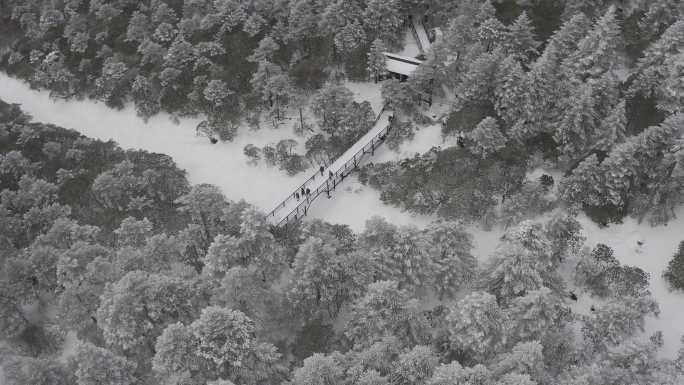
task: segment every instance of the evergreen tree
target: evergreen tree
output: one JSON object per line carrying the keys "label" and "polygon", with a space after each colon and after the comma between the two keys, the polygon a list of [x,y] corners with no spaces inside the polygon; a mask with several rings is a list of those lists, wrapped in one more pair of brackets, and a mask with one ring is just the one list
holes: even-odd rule
{"label": "evergreen tree", "polygon": [[319,121],[319,125],[323,131],[332,134],[338,133],[343,128],[343,124],[347,118],[348,109],[353,101],[353,96],[352,92],[343,86],[329,83],[315,95],[312,101],[311,109],[314,115]]}
{"label": "evergreen tree", "polygon": [[201,373],[196,373],[202,369],[199,361],[191,359],[197,350],[198,341],[189,328],[185,327],[182,323],[179,322],[166,327],[161,335],[157,338],[155,346],[155,354],[152,361],[152,368],[157,375],[164,379],[172,380],[175,377],[180,377],[183,373],[187,373],[186,376],[201,376]]}
{"label": "evergreen tree", "polygon": [[390,380],[391,384],[404,385],[425,385],[431,376],[432,377],[434,370],[438,363],[438,358],[428,346],[423,346],[419,345],[414,347],[409,351],[400,355],[390,376]]}
{"label": "evergreen tree", "polygon": [[379,39],[375,39],[371,44],[370,49],[367,55],[368,57],[368,71],[371,77],[376,84],[378,82],[380,77],[386,74],[386,58],[383,53],[387,51],[387,49],[383,42]]}
{"label": "evergreen tree", "polygon": [[503,133],[501,133],[499,126],[495,119],[490,117],[487,117],[480,122],[472,131],[468,133],[468,138],[475,143],[468,148],[474,154],[485,158],[505,147],[507,140]]}
{"label": "evergreen tree", "polygon": [[294,307],[306,314],[319,314],[327,316],[331,320],[335,318],[343,305],[361,293],[363,286],[363,272],[357,276],[354,271],[347,270],[350,266],[345,262],[346,257],[337,254],[332,245],[324,244],[320,238],[310,237],[300,248],[295,257],[294,264],[294,277],[288,297]]}
{"label": "evergreen tree", "polygon": [[326,356],[316,352],[313,356],[304,359],[302,367],[296,368],[293,373],[293,379],[295,384],[308,385],[339,385],[343,384],[343,370],[338,362],[331,356]]}
{"label": "evergreen tree", "polygon": [[505,326],[505,317],[494,296],[483,292],[472,292],[451,308],[447,318],[447,329],[449,336],[450,349],[465,359],[473,361],[479,361],[491,357],[506,343]]}
{"label": "evergreen tree", "polygon": [[145,120],[159,112],[161,108],[160,101],[160,96],[157,89],[155,88],[150,80],[144,76],[138,75],[134,80],[131,86],[131,92],[135,105],[137,114]]}
{"label": "evergreen tree", "polygon": [[396,43],[401,30],[402,22],[402,15],[398,0],[368,0],[363,13],[363,24],[367,31],[368,37],[376,40],[386,41],[392,43]]}
{"label": "evergreen tree", "polygon": [[11,356],[3,357],[3,379],[7,385],[68,385],[77,383],[74,377],[63,364],[53,359],[44,357],[38,358],[23,356]]}
{"label": "evergreen tree", "polygon": [[111,345],[128,352],[138,354],[145,349],[154,350],[154,342],[168,324],[180,321],[188,322],[195,317],[201,304],[200,297],[194,282],[177,277],[149,274],[139,271],[126,274],[118,283],[108,285],[102,295],[100,307],[97,312],[98,326],[102,329],[105,340]]}
{"label": "evergreen tree", "polygon": [[684,15],[684,7],[681,2],[674,0],[656,0],[648,2],[648,6],[645,13],[641,17],[638,22],[639,28],[648,40],[652,40],[656,36],[660,34],[664,30],[677,21],[677,19]]}
{"label": "evergreen tree", "polygon": [[625,101],[621,100],[601,122],[596,140],[591,148],[607,152],[614,146],[624,140],[626,136],[626,127],[627,125]]}
{"label": "evergreen tree", "polygon": [[[504,374],[503,377],[508,378],[512,375],[518,375],[514,378],[522,378],[527,375],[527,379],[523,383],[527,381],[532,384],[536,384],[542,382],[545,378],[545,369],[543,353],[543,346],[537,341],[517,343],[510,352],[505,354],[498,363],[494,371],[499,375]],[[499,382],[508,383],[507,379]],[[520,384],[516,381],[511,382],[514,384]]]}
{"label": "evergreen tree", "polygon": [[427,321],[424,317],[423,312],[419,310],[417,301],[410,299],[407,292],[399,288],[396,281],[379,281],[368,285],[366,294],[353,303],[351,310],[351,317],[345,327],[345,335],[355,344],[362,346],[368,346],[386,336],[396,336],[404,346],[409,346],[426,341],[428,330]]}
{"label": "evergreen tree", "polygon": [[515,60],[513,56],[509,55],[500,65],[496,74],[496,81],[494,91],[494,107],[497,114],[504,121],[508,123],[513,123],[524,117],[525,105],[528,90],[526,88],[526,75],[519,63]]}
{"label": "evergreen tree", "polygon": [[594,351],[604,349],[608,346],[621,344],[625,339],[634,335],[639,332],[644,332],[645,318],[650,315],[657,317],[660,311],[657,304],[653,298],[649,297],[628,297],[617,297],[598,307],[592,315],[584,317],[584,324],[582,328],[582,332],[586,344]]}
{"label": "evergreen tree", "polygon": [[496,82],[497,82],[496,76],[498,67],[504,58],[500,50],[495,50],[494,52],[484,53],[473,60],[463,76],[461,83],[457,86],[456,93],[458,97],[459,108],[467,102],[473,102],[492,103],[495,99],[494,95]]}
{"label": "evergreen tree", "polygon": [[576,266],[575,281],[581,286],[585,287],[594,295],[602,297],[609,295],[609,283],[611,276],[619,269],[619,263],[613,254],[613,250],[604,244],[597,244],[590,254],[585,253]]}
{"label": "evergreen tree", "polygon": [[600,19],[596,21],[592,28],[584,38],[579,42],[577,50],[569,57],[565,60],[564,65],[568,75],[572,74],[579,79],[584,80],[588,78],[600,78],[605,72],[613,70],[616,65],[616,58],[619,57],[618,50],[622,43],[620,29],[616,19],[616,10],[614,6],[611,6]]}
{"label": "evergreen tree", "polygon": [[259,41],[259,45],[255,48],[252,54],[247,59],[248,61],[256,63],[267,62],[273,62],[274,56],[276,52],[280,49],[280,45],[276,42],[274,38],[270,36],[267,36]]}
{"label": "evergreen tree", "polygon": [[471,253],[472,245],[472,238],[461,226],[451,222],[440,221],[431,224],[426,230],[430,245],[429,254],[432,255],[437,264],[437,270],[435,274],[435,285],[440,295],[452,295],[473,280],[477,266],[477,262]]}
{"label": "evergreen tree", "polygon": [[629,89],[629,93],[633,95],[640,92],[646,95],[651,95],[657,91],[661,86],[661,82],[668,76],[666,62],[671,56],[678,54],[679,50],[684,49],[684,19],[675,22],[667,28],[659,38],[644,50],[642,57],[638,59],[635,71],[636,75]]}
{"label": "evergreen tree", "polygon": [[538,340],[544,342],[549,338],[553,338],[555,332],[562,329],[565,325],[571,321],[571,312],[562,299],[545,286],[537,290],[531,291],[522,296],[513,299],[507,310],[508,318],[510,321],[509,336],[508,340],[512,342]]}
{"label": "evergreen tree", "polygon": [[658,108],[671,114],[684,112],[684,81],[682,80],[684,77],[684,46],[678,54],[670,57],[666,60],[665,65],[667,69],[667,76],[662,84],[658,94]]}
{"label": "evergreen tree", "polygon": [[600,116],[596,110],[597,102],[593,87],[590,83],[580,84],[572,93],[565,103],[568,107],[561,116],[555,131],[554,138],[559,145],[563,154],[572,159],[586,153],[587,149],[595,144],[594,139],[600,123]]}
{"label": "evergreen tree", "polygon": [[557,107],[565,93],[564,88],[561,84],[561,80],[565,75],[561,68],[561,63],[577,49],[578,43],[586,33],[590,26],[589,20],[582,14],[577,14],[563,24],[550,38],[541,56],[532,64],[524,85],[527,90],[525,94],[526,100],[522,103],[518,104],[518,108],[523,111],[522,119],[511,130],[512,135],[523,140],[534,137],[537,133],[550,131],[548,123],[556,121],[562,110]]}
{"label": "evergreen tree", "polygon": [[451,363],[439,365],[435,370],[433,376],[428,382],[429,385],[434,385],[471,384],[475,385],[486,384],[490,379],[490,372],[486,367],[480,364],[473,367],[462,367],[458,361],[452,361]]}
{"label": "evergreen tree", "polygon": [[134,375],[136,364],[123,357],[114,354],[108,350],[86,342],[78,345],[72,358],[72,365],[75,366],[76,383],[79,385],[97,385],[106,383],[128,385],[134,385],[137,381]]}
{"label": "evergreen tree", "polygon": [[494,385],[534,385],[537,383],[531,379],[529,375],[523,374],[511,373],[505,375],[494,383]]}
{"label": "evergreen tree", "polygon": [[347,59],[350,54],[355,50],[365,45],[366,45],[367,36],[361,24],[357,20],[346,23],[335,35],[334,42],[336,50],[343,55],[342,60]]}
{"label": "evergreen tree", "polygon": [[318,35],[318,21],[322,11],[320,3],[314,0],[295,0],[290,2],[290,7],[288,19],[288,24],[289,28],[288,33],[287,40],[291,41],[300,42],[305,41]]}
{"label": "evergreen tree", "polygon": [[496,254],[489,262],[487,272],[484,277],[488,291],[496,295],[497,299],[500,303],[506,303],[517,297],[522,296],[531,291],[547,287],[556,293],[562,291],[563,283],[556,271],[560,261],[553,258],[553,253],[551,249],[551,243],[547,238],[543,228],[540,224],[529,221],[525,221],[506,233],[502,242],[498,245]]}
{"label": "evergreen tree", "polygon": [[535,38],[535,34],[533,29],[532,22],[524,10],[507,29],[507,35],[504,42],[504,46],[506,49],[508,54],[513,56],[522,63],[527,63],[538,54],[537,48],[540,44]]}
{"label": "evergreen tree", "polygon": [[677,251],[669,262],[667,267],[663,274],[663,276],[668,282],[672,288],[677,289],[684,289],[684,240],[679,245]]}
{"label": "evergreen tree", "polygon": [[485,20],[478,28],[477,36],[480,43],[484,48],[486,52],[491,52],[505,41],[506,37],[506,28],[499,20],[494,17]]}

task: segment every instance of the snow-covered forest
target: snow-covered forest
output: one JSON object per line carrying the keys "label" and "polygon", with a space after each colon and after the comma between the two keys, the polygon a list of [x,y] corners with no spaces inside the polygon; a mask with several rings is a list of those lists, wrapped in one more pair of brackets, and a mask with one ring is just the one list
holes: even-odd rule
{"label": "snow-covered forest", "polygon": [[[0,385],[684,385],[684,3],[678,0],[50,0],[0,0]],[[278,225],[266,214],[320,167],[328,167],[374,127],[382,110],[393,114],[382,143],[328,199],[320,197],[304,219]],[[416,71],[404,73],[389,64],[387,53],[407,58]]]}

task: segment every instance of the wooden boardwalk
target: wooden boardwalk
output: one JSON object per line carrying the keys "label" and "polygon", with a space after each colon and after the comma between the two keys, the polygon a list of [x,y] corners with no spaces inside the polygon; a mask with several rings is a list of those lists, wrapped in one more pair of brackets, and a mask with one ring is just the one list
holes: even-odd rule
{"label": "wooden boardwalk", "polygon": [[[391,127],[388,117],[393,116],[393,112],[383,109],[376,119],[374,126],[342,155],[322,171],[317,170],[303,183],[293,191],[269,213],[268,217],[272,224],[279,226],[299,220],[306,216],[311,205],[320,195],[331,197],[333,193],[350,173],[360,165],[363,160],[373,155],[377,147],[383,143]],[[311,193],[302,195],[302,190],[307,190]],[[299,199],[296,198],[299,192]]]}

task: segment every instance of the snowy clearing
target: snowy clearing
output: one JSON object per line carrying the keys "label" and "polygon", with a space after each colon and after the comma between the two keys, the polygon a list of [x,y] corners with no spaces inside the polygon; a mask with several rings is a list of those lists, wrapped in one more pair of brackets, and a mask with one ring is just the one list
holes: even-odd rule
{"label": "snowy clearing", "polygon": [[[658,319],[648,318],[646,325],[646,333],[651,334],[658,330],[662,331],[664,336],[664,346],[660,353],[665,357],[675,357],[680,346],[680,339],[684,332],[684,293],[670,291],[662,276],[663,272],[672,256],[675,252],[680,241],[684,240],[684,207],[680,207],[677,213],[677,218],[670,221],[667,226],[652,227],[646,222],[640,224],[632,218],[626,218],[622,224],[612,225],[606,228],[600,228],[585,216],[580,216],[578,219],[582,225],[587,246],[593,247],[597,243],[603,243],[611,247],[615,252],[615,257],[623,264],[640,267],[650,275],[650,289],[659,304],[661,313]],[[637,241],[645,242],[641,247],[637,246]]]}

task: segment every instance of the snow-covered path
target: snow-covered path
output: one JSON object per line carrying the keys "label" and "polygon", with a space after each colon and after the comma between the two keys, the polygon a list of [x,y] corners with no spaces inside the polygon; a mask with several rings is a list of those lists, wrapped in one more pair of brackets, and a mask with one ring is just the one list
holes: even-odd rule
{"label": "snow-covered path", "polygon": [[420,47],[422,48],[423,52],[427,52],[430,49],[431,45],[427,34],[423,24],[421,23],[414,23],[414,25],[419,42]]}

